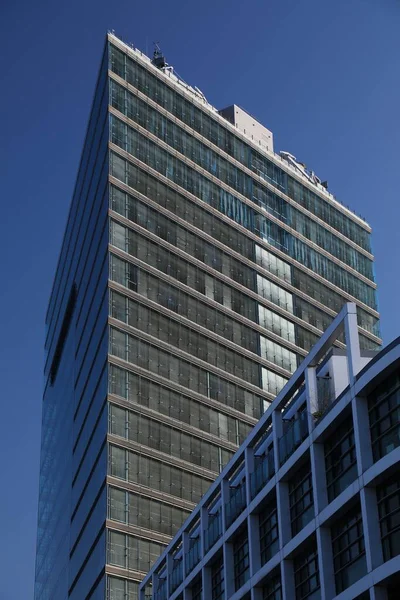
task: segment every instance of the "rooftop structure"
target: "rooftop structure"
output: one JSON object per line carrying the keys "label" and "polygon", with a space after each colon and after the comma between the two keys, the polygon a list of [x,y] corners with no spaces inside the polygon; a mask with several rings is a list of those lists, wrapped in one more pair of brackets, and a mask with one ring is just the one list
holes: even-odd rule
{"label": "rooftop structure", "polygon": [[[302,600],[306,598],[332,600],[368,599],[397,600],[400,571],[400,423],[398,412],[400,393],[400,337],[379,353],[364,354],[360,349],[357,331],[355,305],[348,303],[343,309],[268,409],[145,578],[140,586],[140,600],[151,597],[155,600],[202,599]],[[344,352],[331,346],[344,330],[347,348]]]}

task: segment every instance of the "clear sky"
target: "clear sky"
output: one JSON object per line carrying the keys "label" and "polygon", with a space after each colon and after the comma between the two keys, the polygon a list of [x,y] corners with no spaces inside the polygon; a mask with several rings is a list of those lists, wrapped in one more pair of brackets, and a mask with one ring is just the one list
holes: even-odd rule
{"label": "clear sky", "polygon": [[2,63],[0,71],[0,172],[2,207],[1,228],[2,283],[0,287],[2,408],[0,443],[2,486],[0,509],[2,520],[0,551],[1,579],[0,600],[30,600],[33,592],[41,410],[44,316],[75,178],[106,30],[114,29],[119,37],[141,49],[152,53],[153,41],[159,41],[167,59],[188,83],[198,86],[216,108],[238,103],[274,132],[276,150],[289,150],[329,183],[331,191],[372,225],[384,343],[400,335],[400,315],[398,310],[400,241],[399,234],[400,211],[398,190],[400,137],[400,0],[233,0],[155,0],[148,2],[89,0],[52,1],[0,0]]}

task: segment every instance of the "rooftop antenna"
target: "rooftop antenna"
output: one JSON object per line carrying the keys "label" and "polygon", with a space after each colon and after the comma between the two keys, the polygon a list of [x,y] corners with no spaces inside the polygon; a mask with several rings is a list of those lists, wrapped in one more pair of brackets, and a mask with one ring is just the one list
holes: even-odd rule
{"label": "rooftop antenna", "polygon": [[153,42],[154,44],[154,49],[152,62],[157,68],[162,69],[168,66],[168,65],[162,52],[159,45],[159,42]]}

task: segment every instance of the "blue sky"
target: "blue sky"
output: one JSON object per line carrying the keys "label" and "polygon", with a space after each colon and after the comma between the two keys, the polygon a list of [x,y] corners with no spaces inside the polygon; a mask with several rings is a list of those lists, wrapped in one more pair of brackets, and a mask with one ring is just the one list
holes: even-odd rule
{"label": "blue sky", "polygon": [[1,252],[3,265],[0,291],[2,395],[1,447],[3,492],[0,497],[1,528],[0,561],[3,569],[0,600],[27,600],[33,597],[33,582],[39,462],[44,316],[75,178],[105,33],[109,29],[144,51],[152,51],[154,39],[159,41],[168,61],[189,84],[197,85],[217,108],[237,102],[274,132],[276,150],[289,150],[314,170],[322,179],[328,179],[331,191],[372,225],[384,343],[400,335],[400,315],[398,310],[400,241],[398,231],[400,208],[398,190],[400,134],[400,4],[399,0],[301,0],[204,0],[200,3],[180,0],[141,2],[90,0],[62,2],[2,0],[0,7],[2,66],[0,71],[1,107],[0,181],[2,185]]}

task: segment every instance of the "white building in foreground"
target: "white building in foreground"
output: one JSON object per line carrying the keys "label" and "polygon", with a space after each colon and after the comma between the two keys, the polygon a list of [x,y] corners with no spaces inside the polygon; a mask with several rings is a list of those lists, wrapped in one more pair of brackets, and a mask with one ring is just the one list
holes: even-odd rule
{"label": "white building in foreground", "polygon": [[[400,338],[378,353],[360,352],[355,305],[348,302],[313,348],[209,490],[143,581],[140,588],[141,600],[152,596],[153,600],[279,600],[353,599],[398,600],[400,594]],[[332,344],[344,332],[347,350],[333,348]]]}

